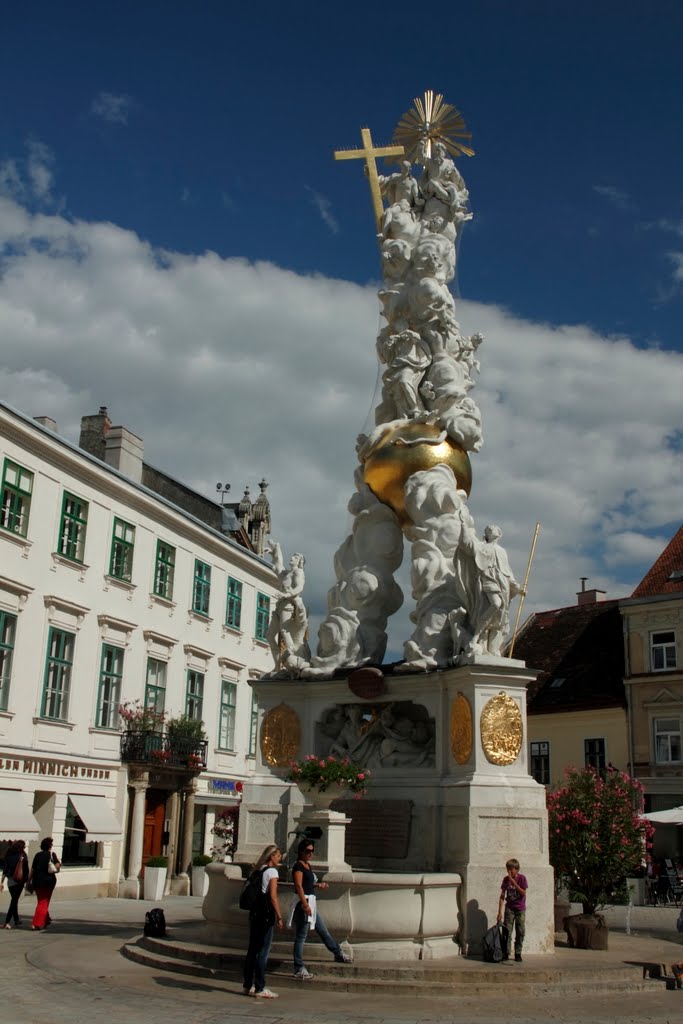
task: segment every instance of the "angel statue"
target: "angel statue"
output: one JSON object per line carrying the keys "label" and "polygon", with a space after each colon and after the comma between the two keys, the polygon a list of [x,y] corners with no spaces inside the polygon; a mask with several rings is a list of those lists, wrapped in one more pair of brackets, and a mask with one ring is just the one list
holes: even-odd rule
{"label": "angel statue", "polygon": [[281,594],[272,613],[266,636],[274,661],[274,676],[297,674],[296,666],[310,661],[310,650],[308,644],[308,615],[301,595],[305,586],[304,557],[301,553],[292,554],[288,567],[285,567],[280,544],[271,540],[269,547],[273,567],[280,579]]}

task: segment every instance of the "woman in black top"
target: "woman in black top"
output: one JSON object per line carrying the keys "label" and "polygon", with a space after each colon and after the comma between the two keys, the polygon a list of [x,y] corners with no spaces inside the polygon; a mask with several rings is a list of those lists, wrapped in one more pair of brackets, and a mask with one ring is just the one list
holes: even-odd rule
{"label": "woman in black top", "polygon": [[29,882],[35,892],[37,899],[37,904],[32,923],[33,930],[41,930],[51,924],[51,918],[49,912],[49,903],[56,884],[56,876],[61,867],[61,863],[52,849],[53,839],[49,837],[41,841],[41,849],[35,856],[33,860]]}
{"label": "woman in black top", "polygon": [[4,887],[4,881],[7,880],[11,900],[4,926],[5,930],[11,928],[10,920],[14,919],[15,927],[21,924],[18,914],[18,902],[29,876],[29,869],[28,860],[25,850],[26,843],[22,840],[18,840],[11,844],[6,853],[2,879],[0,883],[0,892]]}
{"label": "woman in black top", "polygon": [[318,881],[309,863],[314,852],[314,846],[311,840],[304,839],[298,844],[298,859],[293,868],[292,877],[298,901],[294,904],[290,923],[295,927],[295,939],[293,952],[294,964],[294,977],[300,980],[309,980],[314,976],[305,966],[303,959],[304,945],[311,925],[328,950],[333,954],[335,961],[349,964],[353,958],[343,951],[339,944],[329,933],[317,908],[314,888],[327,889],[327,883]]}

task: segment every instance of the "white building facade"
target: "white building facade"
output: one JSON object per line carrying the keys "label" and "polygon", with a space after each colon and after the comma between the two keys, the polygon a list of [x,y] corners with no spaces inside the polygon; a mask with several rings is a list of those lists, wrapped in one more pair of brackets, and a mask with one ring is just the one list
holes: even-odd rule
{"label": "white building facade", "polygon": [[[60,437],[55,431],[0,403],[0,840],[27,839],[31,857],[41,838],[51,835],[63,864],[58,886],[62,896],[140,895],[144,865],[151,855],[168,857],[167,891],[187,893],[192,854],[211,850],[215,817],[239,805],[244,781],[253,773],[257,719],[249,681],[273,667],[265,634],[280,582],[269,564],[246,543],[238,543],[239,525],[233,518],[233,530],[217,529],[140,481],[164,477],[142,463],[142,441],[123,428],[111,426],[105,411],[87,419],[102,427],[102,459]],[[119,705],[126,701],[203,723],[207,741],[173,744],[162,730],[140,736],[122,734]],[[212,506],[220,521],[221,508],[164,476],[171,490],[185,491],[189,508]]]}

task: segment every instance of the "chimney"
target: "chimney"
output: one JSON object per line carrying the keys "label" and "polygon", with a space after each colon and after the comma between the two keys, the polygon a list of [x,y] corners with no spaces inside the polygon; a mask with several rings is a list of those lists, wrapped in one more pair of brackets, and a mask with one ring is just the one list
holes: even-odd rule
{"label": "chimney", "polygon": [[606,591],[595,589],[586,589],[585,585],[589,578],[587,577],[580,577],[581,587],[581,591],[576,593],[578,606],[594,604],[605,599]]}
{"label": "chimney", "polygon": [[47,416],[34,416],[34,421],[55,433],[58,433],[57,424],[55,420],[51,417]]}
{"label": "chimney", "polygon": [[105,461],[105,439],[111,427],[111,423],[106,406],[101,406],[98,414],[82,417],[79,445],[83,450],[101,460]]}
{"label": "chimney", "polygon": [[123,426],[109,426],[106,436],[105,443],[104,461],[131,479],[139,483],[142,481],[142,474],[144,450],[143,440]]}

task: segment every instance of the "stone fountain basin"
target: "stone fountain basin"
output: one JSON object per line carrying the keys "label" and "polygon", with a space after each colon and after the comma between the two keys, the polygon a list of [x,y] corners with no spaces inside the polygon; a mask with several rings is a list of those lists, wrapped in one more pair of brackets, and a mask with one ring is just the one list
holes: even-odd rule
{"label": "stone fountain basin", "polygon": [[[407,873],[352,870],[348,872],[327,872],[324,877],[330,888],[319,893],[319,908],[330,931],[338,941],[350,943],[357,960],[423,960],[452,956],[457,952],[456,935],[462,919],[458,900],[462,879],[458,873]],[[239,896],[244,884],[244,876],[238,864],[210,864],[206,869],[209,880],[209,888],[202,907],[206,923],[204,936],[207,944],[232,946],[242,943],[246,951],[248,935],[248,914],[239,908]],[[278,889],[284,920],[295,897],[291,882],[281,882]],[[276,936],[281,940],[294,936],[290,929]]]}

